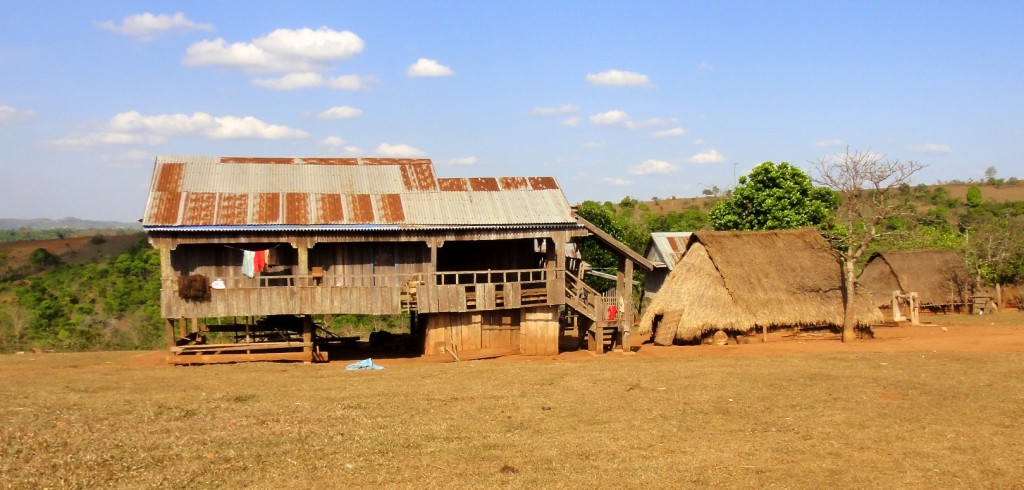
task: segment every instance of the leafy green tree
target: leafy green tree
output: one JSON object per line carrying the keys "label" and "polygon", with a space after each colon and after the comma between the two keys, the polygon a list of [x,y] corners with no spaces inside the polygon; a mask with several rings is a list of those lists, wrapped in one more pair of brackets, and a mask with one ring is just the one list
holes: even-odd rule
{"label": "leafy green tree", "polygon": [[975,185],[970,187],[967,192],[966,197],[966,205],[972,208],[975,208],[981,205],[983,201],[982,194],[980,187]]}
{"label": "leafy green tree", "polygon": [[28,261],[31,266],[35,268],[40,268],[60,264],[60,258],[44,248],[37,248],[30,253]]}
{"label": "leafy green tree", "polygon": [[827,228],[832,216],[832,210],[837,204],[836,194],[828,189],[815,187],[807,174],[791,164],[784,162],[777,165],[772,162],[765,162],[753,169],[749,175],[740,177],[738,186],[733,190],[732,197],[718,202],[711,209],[709,215],[712,226],[717,230],[754,230],[787,229],[811,226]]}

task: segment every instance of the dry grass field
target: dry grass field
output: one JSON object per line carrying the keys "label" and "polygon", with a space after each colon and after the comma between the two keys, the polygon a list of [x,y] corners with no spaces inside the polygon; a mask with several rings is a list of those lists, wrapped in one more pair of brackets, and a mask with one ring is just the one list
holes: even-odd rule
{"label": "dry grass field", "polygon": [[[582,353],[535,360],[496,360],[441,364],[386,359],[384,371],[346,372],[344,363],[317,365],[263,363],[174,368],[153,363],[154,353],[28,354],[0,356],[0,486],[12,488],[157,488],[542,487],[804,487],[883,488],[1016,487],[1024,480],[1022,418],[1024,406],[1024,318],[1019,314],[1000,314],[998,322],[955,315],[937,318],[947,330],[938,326],[882,332],[877,339],[846,346],[834,341],[775,341],[762,345],[642,348],[632,356],[612,355],[596,358]],[[917,343],[916,338],[964,339],[990,335],[998,339],[982,349],[957,349],[955,343]],[[819,346],[805,353],[791,350],[796,344]],[[726,352],[745,352],[757,355],[717,355]]]}

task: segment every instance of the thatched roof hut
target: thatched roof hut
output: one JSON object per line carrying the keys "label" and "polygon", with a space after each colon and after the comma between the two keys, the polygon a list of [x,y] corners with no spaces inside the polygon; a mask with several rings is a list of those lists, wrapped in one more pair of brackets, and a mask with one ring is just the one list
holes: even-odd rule
{"label": "thatched roof hut", "polygon": [[[752,232],[695,232],[688,241],[686,251],[673,270],[660,293],[643,315],[637,333],[645,336],[655,331],[655,344],[667,345],[676,341],[691,341],[718,330],[748,332],[761,326],[842,326],[844,315],[841,285],[841,270],[837,255],[826,240],[814,229]],[[881,321],[881,314],[868,298],[858,294],[857,315],[860,323],[867,324]]]}
{"label": "thatched roof hut", "polygon": [[957,303],[964,303],[969,295],[971,281],[964,261],[952,250],[916,250],[909,251],[877,252],[870,257],[858,281],[864,289],[870,292],[879,306],[890,304],[893,291],[900,291],[904,293],[917,292],[919,301],[922,305],[945,305]]}

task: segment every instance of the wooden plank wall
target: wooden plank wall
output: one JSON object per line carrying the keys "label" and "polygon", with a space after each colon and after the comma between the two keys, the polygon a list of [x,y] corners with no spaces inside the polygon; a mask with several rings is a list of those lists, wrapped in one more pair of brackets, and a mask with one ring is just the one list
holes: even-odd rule
{"label": "wooden plank wall", "polygon": [[309,265],[321,267],[325,270],[324,284],[328,285],[341,286],[402,286],[412,275],[426,273],[430,261],[429,248],[422,242],[370,242],[368,243],[318,243],[310,252]]}
{"label": "wooden plank wall", "polygon": [[558,306],[543,306],[541,307],[523,309],[523,319],[521,323],[522,339],[521,350],[523,355],[542,356],[558,354],[559,342]]}
{"label": "wooden plank wall", "polygon": [[185,301],[178,297],[176,292],[168,289],[161,290],[161,313],[164,318],[195,317],[215,317],[286,314],[336,314],[340,313],[382,315],[401,314],[400,300],[401,288],[397,287],[272,287],[268,288],[246,288],[211,290],[212,300],[208,302]]}
{"label": "wooden plank wall", "polygon": [[448,352],[454,348],[455,353],[480,349],[494,349],[508,347],[519,347],[524,355],[546,356],[558,354],[559,327],[557,306],[543,306],[518,310],[500,310],[477,313],[439,313],[426,315],[426,332],[424,348],[425,355],[436,355]]}

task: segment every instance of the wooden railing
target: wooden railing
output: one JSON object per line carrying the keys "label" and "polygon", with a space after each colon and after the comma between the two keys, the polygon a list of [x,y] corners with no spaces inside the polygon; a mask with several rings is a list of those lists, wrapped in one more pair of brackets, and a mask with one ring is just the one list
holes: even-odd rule
{"label": "wooden railing", "polygon": [[569,271],[565,271],[565,299],[567,304],[581,314],[593,320],[598,320],[600,312],[597,310],[604,306],[601,298],[601,294],[587,284]]}
{"label": "wooden railing", "polygon": [[218,278],[225,287],[212,291],[212,300],[207,302],[185,301],[178,297],[177,279],[165,280],[162,285],[162,309],[165,317],[192,316],[225,316],[240,315],[357,313],[368,314],[394,314],[406,311],[418,311],[426,313],[501,309],[554,304],[562,304],[561,283],[562,271],[545,269],[513,269],[480,271],[450,271],[431,273],[360,275],[303,274],[263,275],[253,278],[243,276]]}

